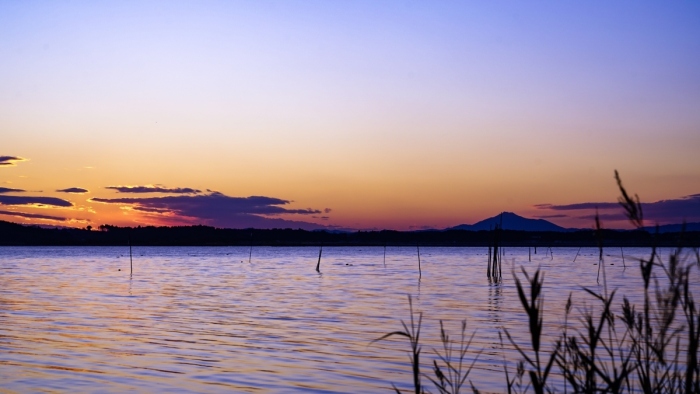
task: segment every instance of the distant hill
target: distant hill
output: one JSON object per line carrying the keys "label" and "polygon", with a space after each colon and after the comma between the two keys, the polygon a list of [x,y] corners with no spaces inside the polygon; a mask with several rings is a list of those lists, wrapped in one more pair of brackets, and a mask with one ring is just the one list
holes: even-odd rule
{"label": "distant hill", "polygon": [[561,227],[543,219],[533,219],[525,218],[511,212],[504,212],[493,217],[483,220],[471,225],[463,224],[448,229],[451,230],[459,230],[480,231],[493,229],[497,225],[501,226],[505,230],[528,231],[547,231],[556,232],[571,231],[571,230]]}

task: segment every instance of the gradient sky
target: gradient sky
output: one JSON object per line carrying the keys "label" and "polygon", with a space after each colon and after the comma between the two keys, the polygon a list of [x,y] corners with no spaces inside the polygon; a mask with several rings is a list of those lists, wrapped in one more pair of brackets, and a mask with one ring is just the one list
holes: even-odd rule
{"label": "gradient sky", "polygon": [[700,3],[695,1],[479,2],[351,1],[113,1],[3,1],[0,10],[0,220],[81,227],[88,225],[206,224],[224,227],[313,227],[418,229],[472,223],[505,210],[529,217],[545,217],[562,226],[591,227],[594,207],[602,209],[604,227],[625,227],[615,203],[618,193],[612,173],[619,170],[627,188],[649,204],[649,224],[700,220]]}

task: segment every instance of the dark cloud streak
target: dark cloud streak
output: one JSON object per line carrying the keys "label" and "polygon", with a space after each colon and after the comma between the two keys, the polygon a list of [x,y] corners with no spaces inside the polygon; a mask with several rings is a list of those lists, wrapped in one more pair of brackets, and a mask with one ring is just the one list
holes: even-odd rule
{"label": "dark cloud streak", "polygon": [[21,196],[8,196],[0,195],[0,205],[41,205],[45,206],[66,207],[71,207],[74,205],[70,202],[59,198],[51,197]]}
{"label": "dark cloud streak", "polygon": [[[694,194],[675,199],[662,200],[654,202],[641,204],[645,220],[662,223],[679,223],[683,221],[692,222],[700,221],[700,194]],[[607,212],[599,216],[609,220],[627,220],[619,203],[604,202],[604,203],[585,202],[565,205],[539,204],[534,207],[544,210],[563,211],[583,211],[602,210]],[[584,216],[576,216],[577,218],[588,219],[593,217],[591,214]]]}
{"label": "dark cloud streak", "polygon": [[201,190],[190,188],[170,188],[159,186],[109,186],[105,189],[115,190],[121,193],[162,193],[185,194],[197,194],[201,193]]}
{"label": "dark cloud streak", "polygon": [[568,216],[569,215],[561,214],[554,214],[550,215],[539,215],[535,216],[535,217],[543,219],[563,218],[567,218]]}
{"label": "dark cloud streak", "polygon": [[16,189],[10,188],[0,187],[0,194],[5,193],[12,193],[27,192],[24,190],[20,189]]}
{"label": "dark cloud streak", "polygon": [[249,227],[262,228],[280,228],[295,227],[311,229],[324,227],[316,224],[298,221],[292,221],[268,217],[285,214],[308,215],[316,215],[321,214],[322,210],[312,209],[288,209],[283,206],[290,204],[289,200],[263,196],[237,197],[231,197],[215,191],[209,194],[182,196],[149,197],[141,198],[134,197],[124,198],[94,198],[89,201],[101,203],[129,205],[131,209],[148,213],[169,214],[193,222],[201,222],[220,227],[245,228]]}
{"label": "dark cloud streak", "polygon": [[16,162],[25,161],[26,159],[20,157],[12,156],[0,156],[0,166],[14,166]]}
{"label": "dark cloud streak", "polygon": [[19,217],[35,219],[41,219],[46,220],[59,221],[63,222],[69,220],[68,218],[52,216],[48,215],[37,214],[33,214],[20,212],[8,211],[0,210],[0,214],[3,215],[15,216]]}
{"label": "dark cloud streak", "polygon": [[72,187],[70,188],[56,190],[56,192],[68,193],[75,194],[82,194],[90,192],[86,189],[76,187]]}
{"label": "dark cloud streak", "polygon": [[597,209],[601,210],[614,209],[619,209],[620,207],[619,203],[601,202],[588,202],[584,203],[580,203],[564,205],[540,204],[534,206],[539,209],[545,209],[559,211],[578,210]]}

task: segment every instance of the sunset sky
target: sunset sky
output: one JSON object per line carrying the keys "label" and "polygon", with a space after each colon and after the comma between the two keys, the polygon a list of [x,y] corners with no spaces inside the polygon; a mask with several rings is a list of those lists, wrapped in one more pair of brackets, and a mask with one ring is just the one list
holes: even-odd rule
{"label": "sunset sky", "polygon": [[562,226],[590,228],[596,206],[607,228],[627,226],[616,203],[615,169],[619,170],[626,187],[642,199],[649,225],[700,221],[700,1],[479,2],[346,1],[2,1],[0,7],[0,221],[64,226],[205,224],[219,227],[386,229],[442,228],[478,221],[506,210],[531,218],[542,217]]}

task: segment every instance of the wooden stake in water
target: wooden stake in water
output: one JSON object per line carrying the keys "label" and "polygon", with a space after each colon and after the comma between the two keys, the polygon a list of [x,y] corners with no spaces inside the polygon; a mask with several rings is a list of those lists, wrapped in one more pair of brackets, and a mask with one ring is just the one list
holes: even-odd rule
{"label": "wooden stake in water", "polygon": [[384,267],[386,267],[386,243],[384,246],[384,250],[383,261]]}
{"label": "wooden stake in water", "polygon": [[625,258],[624,256],[624,252],[622,247],[620,247],[621,251],[621,253],[623,261],[623,268],[626,268]]}
{"label": "wooden stake in water", "polygon": [[417,246],[418,265],[419,267],[419,277],[422,277],[421,267],[420,254],[419,246]]}
{"label": "wooden stake in water", "polygon": [[133,274],[133,266],[132,249],[131,240],[129,236],[129,240],[130,258],[130,274]]}
{"label": "wooden stake in water", "polygon": [[491,270],[492,256],[492,252],[491,245],[489,245],[488,248],[488,252],[487,271],[487,277],[490,278],[491,276]]}
{"label": "wooden stake in water", "polygon": [[599,246],[599,259],[598,268],[597,279],[597,283],[599,283],[600,271],[602,265],[604,264],[603,259],[603,250],[602,246]]}
{"label": "wooden stake in water", "polygon": [[499,252],[498,246],[497,242],[494,246],[493,251],[493,256],[491,266],[491,272],[490,276],[493,278],[497,277],[496,276],[496,268],[498,263],[499,265]]}
{"label": "wooden stake in water", "polygon": [[502,273],[501,269],[503,257],[505,256],[505,253],[503,248],[501,248],[502,254],[500,259],[499,260],[498,271],[498,275],[499,281],[502,277]]}
{"label": "wooden stake in water", "polygon": [[251,232],[250,250],[249,251],[249,265],[251,262],[252,257],[253,241],[253,233]]}
{"label": "wooden stake in water", "polygon": [[578,250],[576,255],[573,261],[574,262],[575,262],[577,257],[578,257],[578,256],[580,252],[581,248],[581,246]]}
{"label": "wooden stake in water", "polygon": [[319,272],[320,272],[320,265],[322,253],[322,247],[321,245],[319,252],[318,262],[317,264],[316,271]]}
{"label": "wooden stake in water", "polygon": [[528,261],[531,262],[531,247],[529,247],[528,250]]}

